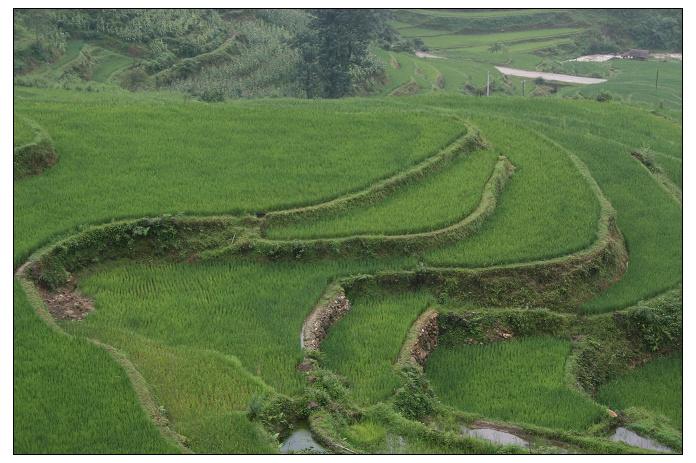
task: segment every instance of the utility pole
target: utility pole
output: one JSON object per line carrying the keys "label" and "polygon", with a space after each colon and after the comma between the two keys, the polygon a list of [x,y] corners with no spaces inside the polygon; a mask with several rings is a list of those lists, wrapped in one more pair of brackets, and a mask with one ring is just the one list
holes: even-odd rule
{"label": "utility pole", "polygon": [[488,97],[490,94],[490,71],[488,71],[487,74],[486,95]]}
{"label": "utility pole", "polygon": [[659,72],[659,67],[656,71],[656,76],[655,87],[657,90],[658,86]]}
{"label": "utility pole", "polygon": [[526,81],[524,80],[522,80],[522,96],[525,96],[525,85]]}

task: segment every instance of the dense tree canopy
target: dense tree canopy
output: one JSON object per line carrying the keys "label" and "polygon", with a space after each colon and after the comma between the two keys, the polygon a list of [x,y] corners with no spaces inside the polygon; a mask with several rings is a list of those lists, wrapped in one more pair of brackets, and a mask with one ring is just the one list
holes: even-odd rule
{"label": "dense tree canopy", "polygon": [[378,10],[364,9],[320,9],[312,11],[313,17],[306,32],[297,36],[295,43],[301,51],[302,60],[298,73],[308,97],[318,96],[336,98],[350,94],[352,86],[352,68],[362,66],[369,58],[368,43],[384,31],[385,14]]}

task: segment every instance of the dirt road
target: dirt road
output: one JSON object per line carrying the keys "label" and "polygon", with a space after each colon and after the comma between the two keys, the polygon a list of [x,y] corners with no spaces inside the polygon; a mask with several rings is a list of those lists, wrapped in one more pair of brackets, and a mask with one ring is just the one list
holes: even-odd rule
{"label": "dirt road", "polygon": [[499,66],[495,66],[497,70],[501,72],[502,74],[533,79],[541,77],[545,80],[559,82],[563,82],[581,84],[596,84],[606,82],[606,79],[576,76],[544,72],[534,71],[530,71]]}

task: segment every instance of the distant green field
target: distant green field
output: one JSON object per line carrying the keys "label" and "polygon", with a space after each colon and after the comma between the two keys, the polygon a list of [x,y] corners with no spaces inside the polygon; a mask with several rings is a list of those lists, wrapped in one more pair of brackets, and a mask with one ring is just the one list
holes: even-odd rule
{"label": "distant green field", "polygon": [[661,357],[651,361],[643,366],[617,378],[602,386],[598,392],[597,400],[616,410],[624,410],[630,407],[640,407],[665,416],[671,420],[672,425],[682,430],[683,411],[682,406],[682,376],[683,364],[681,354],[668,357]]}
{"label": "distant green field", "polygon": [[566,387],[564,380],[566,359],[571,349],[570,343],[564,340],[542,337],[534,337],[482,345],[463,345],[439,347],[435,350],[428,361],[426,373],[436,393],[442,401],[461,410],[480,414],[497,419],[579,431],[587,428],[600,419],[605,412],[587,397]]}
{"label": "distant green field", "polygon": [[584,87],[568,87],[560,91],[561,96],[580,95],[592,97],[603,91],[607,91],[619,97],[626,102],[660,110],[680,120],[682,109],[682,97],[683,67],[680,61],[655,61],[611,60],[608,64],[604,63],[602,67],[611,69],[613,74],[606,83]]}
{"label": "distant green field", "polygon": [[106,82],[113,76],[133,63],[133,59],[128,57],[103,48],[95,47],[93,51],[93,55],[96,60],[96,65],[92,75],[92,80],[99,82]]}
{"label": "distant green field", "polygon": [[498,43],[509,44],[508,47],[521,42],[528,42],[527,47],[533,47],[536,42],[558,37],[566,37],[579,32],[583,29],[573,28],[556,28],[552,29],[542,29],[486,34],[459,34],[432,36],[427,36],[423,37],[425,43],[428,47],[436,49],[461,48],[483,46],[488,46]]}
{"label": "distant green field", "polygon": [[33,75],[53,81],[57,81],[70,64],[78,57],[80,53],[86,46],[85,42],[81,40],[71,40],[66,43],[66,46],[64,52],[55,62],[48,64],[44,64],[34,71]]}
{"label": "distant green field", "polygon": [[491,11],[450,11],[443,9],[409,9],[408,11],[423,15],[441,17],[450,17],[466,19],[469,18],[480,18],[505,17],[531,15],[542,13],[562,12],[567,10],[559,9],[510,9]]}
{"label": "distant green field", "polygon": [[[608,78],[608,82],[597,85],[560,86],[556,95],[564,97],[579,96],[594,98],[601,92],[610,92],[625,102],[653,109],[676,119],[681,119],[682,101],[682,66],[680,62],[613,60],[603,63],[582,63],[567,61],[577,57],[577,52],[573,52],[575,36],[586,31],[596,18],[591,14],[565,10],[529,10],[479,11],[418,10],[400,10],[393,24],[404,38],[420,38],[431,51],[444,59],[410,58],[415,64],[415,68],[402,53],[398,54],[398,61],[407,61],[406,66],[397,70],[387,66],[388,88],[392,89],[414,80],[421,85],[416,93],[427,93],[443,89],[454,92],[468,92],[467,87],[484,88],[488,71],[494,82],[494,92],[521,95],[521,79],[511,78],[503,79],[493,65],[502,65],[529,70],[543,70],[574,75],[602,77]],[[414,70],[420,67],[431,67],[433,75],[441,75],[444,85],[432,85],[433,80],[422,83]],[[531,97],[536,86],[531,78],[526,83],[526,95]],[[489,50],[493,44],[501,44],[502,48],[496,52]],[[661,70],[657,89],[655,85],[656,69]],[[390,60],[378,52],[379,57],[388,65]],[[501,87],[503,81],[510,82]]]}
{"label": "distant green field", "polygon": [[81,40],[72,40],[67,42],[65,50],[62,56],[55,62],[50,65],[46,66],[46,72],[55,72],[64,68],[64,66],[74,60],[85,46],[85,42]]}

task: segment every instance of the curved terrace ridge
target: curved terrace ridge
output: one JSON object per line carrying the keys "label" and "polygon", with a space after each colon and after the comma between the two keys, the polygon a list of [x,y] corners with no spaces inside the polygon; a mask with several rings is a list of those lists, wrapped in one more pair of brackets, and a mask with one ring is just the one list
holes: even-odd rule
{"label": "curved terrace ridge", "polygon": [[487,144],[480,134],[478,130],[469,124],[462,122],[465,130],[451,143],[434,155],[429,157],[410,168],[378,181],[359,191],[343,195],[333,199],[306,206],[268,212],[262,216],[261,227],[262,234],[270,226],[333,214],[349,208],[372,204],[378,202],[399,189],[430,174],[443,168],[462,155],[468,154],[479,149],[485,148]]}
{"label": "curved terrace ridge", "polygon": [[341,253],[343,249],[389,252],[397,252],[403,249],[411,252],[438,246],[450,242],[461,240],[475,233],[483,223],[494,211],[497,205],[499,196],[502,192],[507,181],[513,173],[515,168],[506,157],[500,156],[491,174],[484,187],[479,204],[472,213],[452,225],[431,231],[418,233],[395,235],[352,235],[347,237],[285,240],[260,238],[255,241],[255,246],[260,252],[278,254],[295,254],[298,246],[311,248],[322,254]]}

